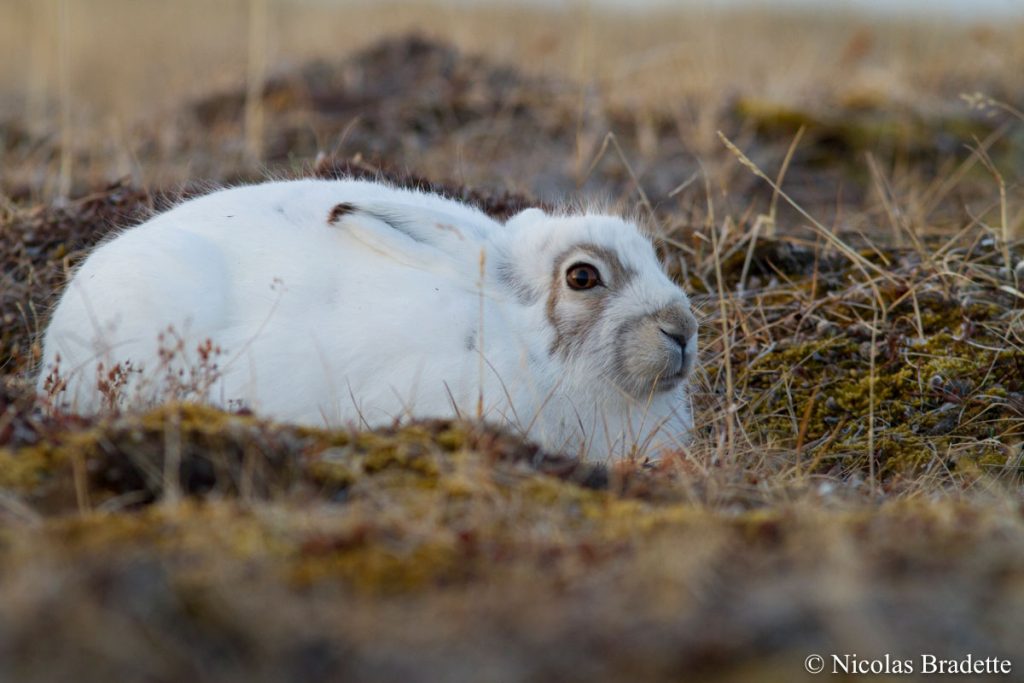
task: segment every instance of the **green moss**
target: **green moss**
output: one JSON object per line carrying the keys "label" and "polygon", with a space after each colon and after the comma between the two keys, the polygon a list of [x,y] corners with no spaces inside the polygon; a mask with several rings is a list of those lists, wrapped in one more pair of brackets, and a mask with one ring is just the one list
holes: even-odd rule
{"label": "green moss", "polygon": [[39,486],[57,470],[65,465],[65,451],[48,444],[42,444],[35,446],[16,450],[0,449],[0,488],[21,492],[31,490]]}
{"label": "green moss", "polygon": [[408,592],[441,582],[448,583],[469,577],[471,566],[461,552],[455,537],[442,532],[423,538],[410,537],[406,531],[397,527],[387,530],[363,527],[338,535],[319,535],[306,539],[289,560],[286,571],[287,579],[297,586],[304,586],[325,582],[339,583],[361,592],[385,593]]}
{"label": "green moss", "polygon": [[[767,442],[793,446],[803,429],[803,444],[818,469],[825,471],[838,466],[845,470],[876,468],[882,475],[908,475],[937,467],[966,475],[1005,466],[1024,429],[1024,422],[1011,392],[1024,385],[1024,350],[1003,338],[1010,310],[994,301],[975,296],[962,303],[926,289],[917,294],[916,308],[905,284],[882,283],[878,290],[890,312],[880,320],[872,355],[870,323],[850,323],[863,318],[872,307],[870,289],[850,287],[818,302],[813,311],[819,320],[815,329],[830,328],[833,336],[801,333],[776,341],[770,349],[736,348],[734,358],[741,393],[751,397],[746,423]],[[762,305],[784,310],[799,310],[792,294],[771,293],[762,298]],[[804,292],[812,277],[795,275],[790,287]],[[900,255],[892,249],[886,258],[895,263]]]}

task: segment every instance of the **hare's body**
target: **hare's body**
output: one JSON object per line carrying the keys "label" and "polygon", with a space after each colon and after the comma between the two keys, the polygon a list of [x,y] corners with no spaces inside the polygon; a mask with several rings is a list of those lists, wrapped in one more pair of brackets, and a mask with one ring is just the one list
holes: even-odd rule
{"label": "hare's body", "polygon": [[512,269],[517,253],[544,236],[519,233],[456,201],[368,182],[307,180],[234,188],[189,201],[100,245],[78,270],[56,309],[45,339],[41,389],[55,366],[67,388],[56,398],[72,410],[95,413],[108,403],[147,404],[174,396],[251,409],[280,419],[314,425],[387,424],[406,417],[474,417],[481,408],[485,419],[513,425],[551,449],[586,452],[592,457],[621,454],[661,433],[680,439],[688,429],[689,411],[683,386],[627,397],[620,384],[600,377],[602,362],[565,362],[571,351],[555,352],[562,334],[549,296],[533,291],[529,276]]}

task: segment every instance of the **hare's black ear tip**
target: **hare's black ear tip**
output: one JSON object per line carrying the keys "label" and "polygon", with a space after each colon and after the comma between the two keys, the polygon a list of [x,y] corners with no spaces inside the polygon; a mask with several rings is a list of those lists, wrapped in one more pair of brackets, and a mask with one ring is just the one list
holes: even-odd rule
{"label": "hare's black ear tip", "polygon": [[330,225],[335,225],[344,217],[357,211],[357,207],[353,204],[349,202],[343,202],[334,206],[328,214],[327,223]]}

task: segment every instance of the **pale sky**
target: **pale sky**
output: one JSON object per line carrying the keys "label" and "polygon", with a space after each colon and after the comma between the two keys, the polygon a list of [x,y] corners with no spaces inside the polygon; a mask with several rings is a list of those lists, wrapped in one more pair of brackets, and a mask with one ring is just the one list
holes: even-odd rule
{"label": "pale sky", "polygon": [[[950,16],[966,20],[1000,19],[1009,17],[1024,19],[1024,0],[590,0],[593,5],[623,8],[665,7],[675,5],[692,5],[712,8],[717,7],[753,6],[768,8],[784,6],[811,7],[819,9],[832,8],[843,10],[857,10],[878,13],[885,15]],[[526,0],[538,5],[563,6],[578,6],[587,0]],[[460,0],[471,3],[491,2],[495,4],[504,4],[511,0]]]}
{"label": "pale sky", "polygon": [[[1024,0],[685,0],[691,4],[710,6],[750,5],[768,7],[777,7],[782,4],[823,8],[854,9],[890,14],[899,14],[906,13],[924,15],[939,13],[956,16],[964,19],[1015,16],[1024,17]],[[599,0],[613,4],[626,4],[627,0]],[[645,0],[649,2],[660,2],[660,0]],[[669,1],[659,4],[671,4]]]}

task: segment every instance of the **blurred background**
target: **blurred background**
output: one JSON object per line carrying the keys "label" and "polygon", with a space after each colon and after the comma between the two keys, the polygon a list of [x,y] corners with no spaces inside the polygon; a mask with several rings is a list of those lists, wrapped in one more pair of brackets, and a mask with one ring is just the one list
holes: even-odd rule
{"label": "blurred background", "polygon": [[[976,51],[981,33],[1011,30],[1024,16],[1024,6],[1016,0],[785,0],[779,3],[750,0],[535,1],[519,3],[472,0],[412,2],[365,2],[338,0],[182,0],[173,4],[151,0],[5,0],[0,9],[0,81],[7,113],[20,104],[41,110],[58,96],[64,58],[68,87],[81,116],[138,113],[168,105],[183,94],[196,94],[243,81],[250,49],[256,47],[267,64],[284,66],[314,57],[335,57],[363,46],[381,34],[415,29],[444,37],[467,49],[481,50],[537,68],[595,77],[610,85],[628,75],[623,70],[661,62],[687,63],[705,73],[716,63],[719,78],[743,64],[749,77],[751,55],[763,55],[764,43],[774,43],[780,58],[774,80],[801,77],[793,70],[802,57],[804,70],[827,65],[830,54],[845,47],[796,30],[780,31],[772,19],[840,18],[835,23],[851,32],[867,27],[887,28],[873,62],[885,64],[887,43],[906,35],[907,24],[931,26],[914,37],[911,56],[931,62],[955,49],[961,61],[1010,59],[994,45]],[[965,28],[973,29],[975,40],[968,44],[948,42]],[[933,24],[955,22],[959,31],[940,30]],[[762,35],[756,43],[749,43],[752,31]],[[679,83],[666,83],[668,96]],[[771,73],[770,64],[762,63],[762,72]],[[810,41],[814,48],[796,46]]]}
{"label": "blurred background", "polygon": [[[0,182],[10,196],[60,196],[126,175],[147,186],[179,183],[188,176],[235,176],[246,168],[273,168],[312,154],[388,153],[400,166],[414,161],[383,144],[363,146],[359,135],[372,111],[363,106],[370,93],[414,88],[390,70],[373,74],[339,70],[312,76],[308,66],[316,60],[332,66],[387,37],[409,34],[516,69],[524,77],[540,77],[578,120],[575,149],[558,163],[558,172],[527,184],[517,181],[514,167],[486,173],[496,160],[478,145],[501,146],[494,136],[528,134],[520,128],[506,129],[491,110],[487,141],[442,125],[439,137],[419,146],[416,168],[432,172],[430,149],[456,142],[465,165],[444,174],[506,185],[555,197],[581,184],[583,170],[620,113],[637,119],[639,152],[648,157],[663,140],[658,125],[673,125],[676,150],[712,165],[722,146],[715,135],[738,112],[766,121],[781,114],[816,117],[837,107],[964,119],[963,94],[977,92],[1007,100],[1024,89],[1024,7],[1014,0],[884,2],[877,0],[754,2],[731,0],[680,2],[334,2],[327,0],[6,0],[0,5],[0,115],[4,168]],[[318,77],[321,91],[338,86],[356,90],[347,106],[323,102],[295,107],[296,83],[308,95]],[[665,193],[690,176],[692,166],[684,164],[652,184]],[[287,109],[290,134],[268,140],[267,126]],[[527,98],[543,91],[519,81],[494,85],[507,97],[516,88]],[[224,143],[212,148],[190,127],[198,113],[204,136],[215,132]],[[408,68],[425,55],[393,56]],[[245,100],[240,110],[225,109],[233,95]],[[443,73],[428,89],[451,85]],[[26,135],[37,143],[22,146]]]}

